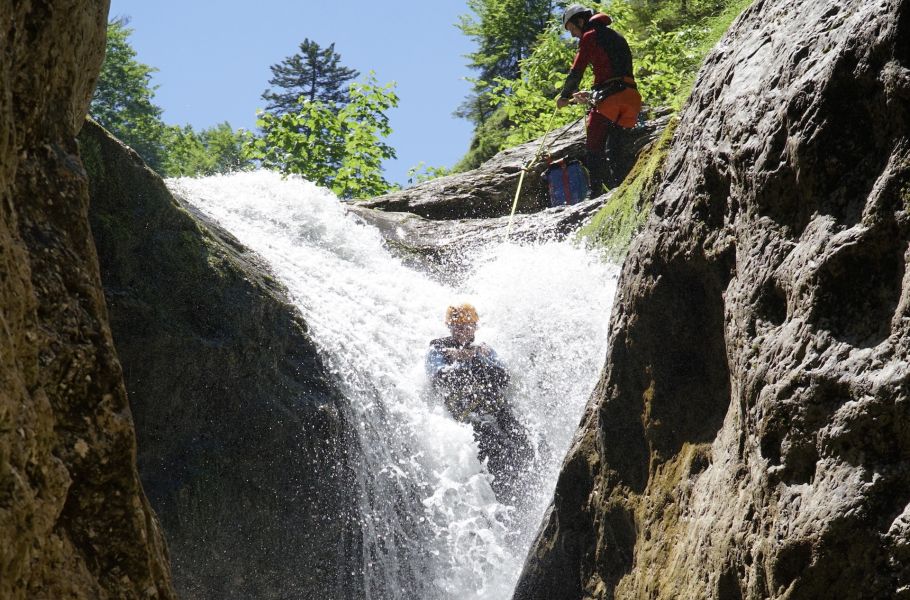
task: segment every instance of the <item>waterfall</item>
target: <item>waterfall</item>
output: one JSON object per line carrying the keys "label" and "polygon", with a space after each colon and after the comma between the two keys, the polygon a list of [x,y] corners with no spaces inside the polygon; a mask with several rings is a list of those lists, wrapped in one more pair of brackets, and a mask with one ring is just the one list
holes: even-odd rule
{"label": "waterfall", "polygon": [[[555,242],[531,245],[491,242],[477,251],[467,276],[454,289],[405,266],[388,252],[378,231],[351,215],[333,194],[302,179],[259,172],[207,178],[168,180],[173,193],[213,219],[266,260],[303,315],[324,360],[350,404],[362,452],[358,469],[363,536],[364,588],[368,599],[452,600],[469,598],[508,600],[553,489],[559,468],[596,380],[606,351],[607,322],[615,289],[616,269],[572,244]],[[428,388],[423,364],[429,340],[448,335],[442,318],[449,303],[473,302],[481,316],[477,339],[494,347],[512,375],[509,397],[518,417],[528,429],[537,450],[525,506],[520,510],[496,501],[469,426],[455,421]]]}

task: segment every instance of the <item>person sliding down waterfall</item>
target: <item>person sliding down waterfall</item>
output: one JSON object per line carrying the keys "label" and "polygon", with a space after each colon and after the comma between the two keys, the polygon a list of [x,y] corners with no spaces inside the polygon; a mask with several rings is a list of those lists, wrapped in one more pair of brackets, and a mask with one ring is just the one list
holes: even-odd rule
{"label": "person sliding down waterfall", "polygon": [[532,456],[532,452],[526,430],[517,420],[503,394],[509,381],[508,373],[492,348],[483,343],[475,344],[474,339],[478,321],[476,309],[470,303],[447,308],[445,321],[451,333],[449,337],[432,340],[426,360],[426,367],[436,392],[442,396],[446,407],[456,420],[472,425],[481,460],[487,460],[487,466],[493,478],[493,489],[500,502],[514,504],[522,476]]}
{"label": "person sliding down waterfall", "polygon": [[[588,114],[585,164],[589,170],[592,198],[601,195],[604,186],[611,189],[618,186],[625,174],[618,164],[619,151],[624,131],[635,126],[641,107],[641,99],[634,80],[631,51],[625,39],[609,26],[612,22],[611,17],[575,3],[564,10],[562,23],[572,36],[579,39],[579,48],[556,104],[560,109],[572,102],[593,105]],[[577,90],[588,64],[592,66],[594,74],[593,94]]]}

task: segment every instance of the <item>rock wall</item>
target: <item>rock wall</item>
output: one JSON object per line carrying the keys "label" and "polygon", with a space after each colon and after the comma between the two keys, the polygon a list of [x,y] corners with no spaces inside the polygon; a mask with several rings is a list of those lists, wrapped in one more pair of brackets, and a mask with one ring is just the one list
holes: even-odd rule
{"label": "rock wall", "polygon": [[96,240],[113,335],[123,366],[139,439],[139,470],[153,506],[160,516],[172,555],[175,585],[184,599],[356,598],[363,596],[358,500],[350,459],[359,455],[356,436],[348,427],[347,406],[331,383],[307,333],[306,325],[261,262],[226,232],[188,212],[138,156],[90,121],[79,136],[91,182],[91,225]]}
{"label": "rock wall", "polygon": [[910,597],[910,277],[906,267],[910,242],[910,0],[759,0],[741,16],[706,61],[681,120],[646,230],[637,238],[624,265],[611,325],[612,343],[603,372],[558,481],[555,495],[516,590],[515,599],[878,599]]}
{"label": "rock wall", "polygon": [[82,123],[103,57],[108,1],[54,0],[39,2],[0,1],[0,38],[4,47],[0,59],[0,598],[14,600],[174,598],[165,547],[156,521],[141,488],[135,465],[135,437],[120,366],[112,343],[94,246],[87,222],[88,184],[74,137]]}

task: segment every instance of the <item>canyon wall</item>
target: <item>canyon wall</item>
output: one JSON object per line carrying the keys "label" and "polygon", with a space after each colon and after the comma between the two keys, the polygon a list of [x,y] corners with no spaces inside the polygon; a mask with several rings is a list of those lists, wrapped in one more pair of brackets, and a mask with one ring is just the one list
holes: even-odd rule
{"label": "canyon wall", "polygon": [[604,369],[559,478],[554,497],[515,593],[515,599],[878,599],[910,597],[910,280],[906,267],[910,229],[910,3],[905,0],[759,0],[737,20],[703,65],[673,141],[645,230],[636,238],[625,262],[611,320],[611,345]]}
{"label": "canyon wall", "polygon": [[88,183],[74,138],[82,125],[104,52],[108,2],[101,0],[60,0],[36,2],[1,1],[0,35],[4,50],[0,57],[0,598],[15,600],[173,598],[167,553],[158,524],[143,493],[136,468],[136,440],[119,362],[112,343],[95,250],[88,222]]}

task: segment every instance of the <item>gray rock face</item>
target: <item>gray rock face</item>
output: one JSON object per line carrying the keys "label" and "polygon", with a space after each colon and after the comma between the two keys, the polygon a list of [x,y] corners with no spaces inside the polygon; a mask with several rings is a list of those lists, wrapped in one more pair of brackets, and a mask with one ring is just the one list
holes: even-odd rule
{"label": "gray rock face", "polygon": [[599,198],[580,202],[574,205],[549,208],[533,214],[516,214],[510,224],[509,216],[482,219],[432,220],[411,213],[389,212],[366,208],[355,204],[348,206],[348,210],[379,230],[391,251],[411,267],[424,271],[440,280],[451,283],[457,282],[470,266],[474,257],[483,246],[509,239],[514,241],[535,242],[564,239],[601,207],[609,194]]}
{"label": "gray rock face", "polygon": [[136,441],[119,362],[112,344],[94,247],[88,224],[88,184],[74,137],[82,123],[103,56],[108,2],[77,0],[15,2],[0,0],[0,162],[0,597],[5,600],[110,599],[173,599],[167,554],[156,520],[142,491],[135,464]]}
{"label": "gray rock face", "polygon": [[[439,178],[359,204],[367,208],[398,212],[410,212],[429,219],[459,219],[497,217],[510,214],[522,168],[534,158],[541,146],[555,158],[581,159],[584,155],[585,134],[583,120],[555,130],[543,140],[537,140],[502,151],[475,170]],[[627,132],[619,132],[623,137],[623,155],[616,157],[620,169],[626,173],[630,170],[641,149],[656,138],[666,125],[669,117],[663,114]],[[547,167],[546,160],[539,160],[529,168],[524,180],[517,208],[518,213],[537,212],[548,205],[546,184],[542,176]]]}
{"label": "gray rock face", "polygon": [[515,599],[649,598],[668,599],[881,599],[910,597],[910,276],[906,271],[910,230],[910,1],[872,1],[759,0],[739,19],[707,60],[681,121],[647,228],[636,240],[625,263],[611,324],[612,344],[603,373],[559,479],[554,499],[517,587]]}
{"label": "gray rock face", "polygon": [[357,438],[348,427],[347,406],[330,382],[301,317],[260,261],[223,230],[190,214],[171,195],[160,178],[144,166],[137,155],[89,121],[80,136],[91,181],[91,225],[96,240],[113,335],[123,366],[139,439],[139,470],[153,506],[160,516],[172,555],[175,586],[185,599],[324,598],[360,598],[362,561],[356,487],[348,460],[359,453]]}

